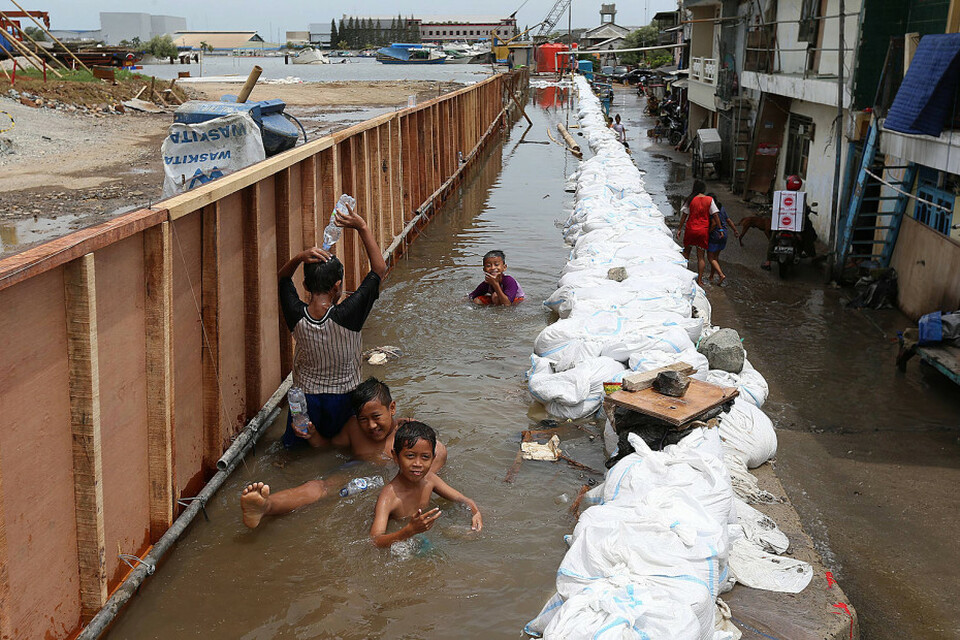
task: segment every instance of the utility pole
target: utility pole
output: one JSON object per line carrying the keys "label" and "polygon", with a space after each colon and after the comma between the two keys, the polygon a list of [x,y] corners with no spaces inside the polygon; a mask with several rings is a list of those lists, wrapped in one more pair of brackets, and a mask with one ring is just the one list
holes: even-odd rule
{"label": "utility pole", "polygon": [[572,36],[572,0],[568,5],[568,45],[569,53],[568,57],[569,63],[569,71],[572,79],[574,66],[573,64],[574,60]]}
{"label": "utility pole", "polygon": [[839,277],[842,267],[843,254],[845,247],[838,246],[840,241],[839,227],[841,220],[840,185],[844,115],[844,58],[845,42],[844,38],[845,12],[844,0],[839,0],[839,23],[837,105],[837,116],[835,138],[836,153],[834,175],[831,213],[830,244],[834,252],[834,278]]}

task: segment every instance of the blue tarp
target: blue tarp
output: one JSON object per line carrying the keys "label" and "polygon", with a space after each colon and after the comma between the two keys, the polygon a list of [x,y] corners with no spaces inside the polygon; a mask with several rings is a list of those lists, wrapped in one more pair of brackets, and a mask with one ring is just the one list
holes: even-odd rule
{"label": "blue tarp", "polygon": [[960,76],[960,33],[926,35],[921,40],[883,125],[885,129],[911,134],[927,135],[938,137],[941,133],[947,118],[953,115],[955,94]]}

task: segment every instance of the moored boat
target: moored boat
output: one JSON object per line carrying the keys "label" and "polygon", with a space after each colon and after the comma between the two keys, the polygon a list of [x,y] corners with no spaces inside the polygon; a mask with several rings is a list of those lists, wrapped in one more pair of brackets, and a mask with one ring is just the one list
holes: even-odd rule
{"label": "moored boat", "polygon": [[388,47],[384,47],[378,50],[376,56],[377,61],[388,64],[441,64],[447,60],[447,55],[437,49],[419,44],[395,43]]}
{"label": "moored boat", "polygon": [[300,51],[297,55],[292,58],[291,62],[294,64],[330,64],[330,60],[320,51],[312,47],[306,47]]}

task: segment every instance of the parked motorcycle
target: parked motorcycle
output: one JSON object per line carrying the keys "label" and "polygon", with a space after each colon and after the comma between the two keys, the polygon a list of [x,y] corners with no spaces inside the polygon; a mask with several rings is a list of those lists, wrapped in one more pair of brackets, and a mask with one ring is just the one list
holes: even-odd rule
{"label": "parked motorcycle", "polygon": [[817,215],[815,208],[819,205],[815,202],[805,205],[801,231],[774,231],[771,243],[770,259],[776,260],[778,267],[778,274],[781,279],[789,277],[802,258],[816,258],[815,244],[818,237],[810,219],[810,215]]}

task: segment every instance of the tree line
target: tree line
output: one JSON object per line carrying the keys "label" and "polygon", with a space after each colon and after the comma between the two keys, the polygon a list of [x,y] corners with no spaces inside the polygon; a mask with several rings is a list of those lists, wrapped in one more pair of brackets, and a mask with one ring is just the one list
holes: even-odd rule
{"label": "tree line", "polygon": [[419,27],[415,24],[411,24],[414,18],[405,19],[399,14],[386,29],[382,27],[380,21],[369,18],[358,18],[351,16],[347,20],[341,19],[338,26],[335,20],[331,20],[331,48],[338,49],[363,49],[384,46],[397,42],[417,43],[421,42]]}

